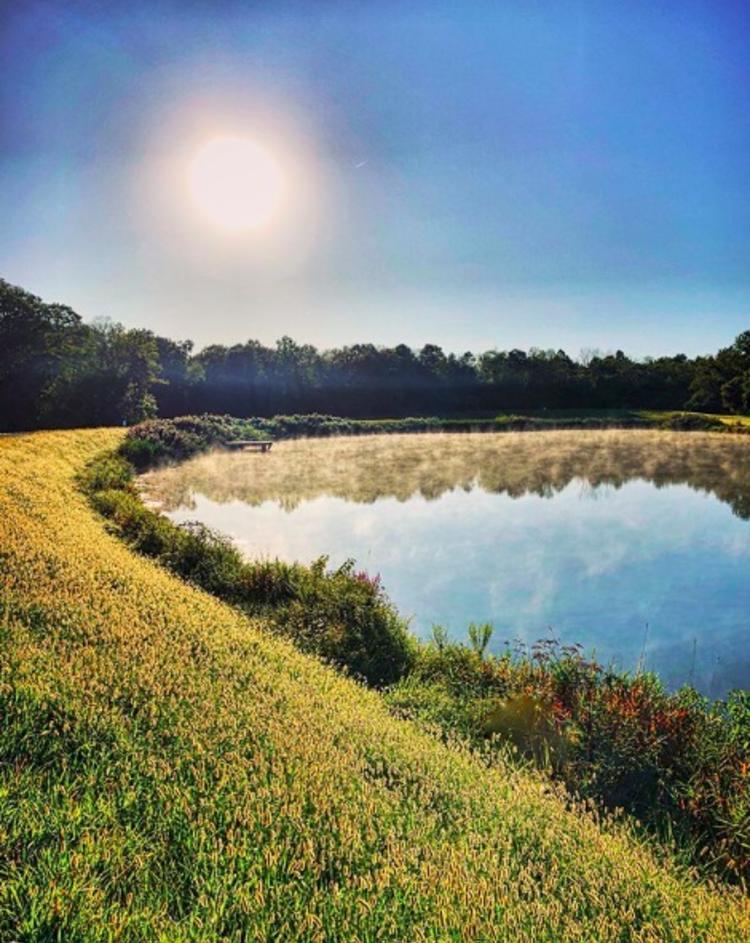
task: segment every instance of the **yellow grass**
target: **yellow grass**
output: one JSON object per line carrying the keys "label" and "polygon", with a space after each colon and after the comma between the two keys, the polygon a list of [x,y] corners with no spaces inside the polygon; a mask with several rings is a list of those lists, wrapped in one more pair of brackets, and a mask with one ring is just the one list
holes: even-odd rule
{"label": "yellow grass", "polygon": [[563,941],[745,941],[750,939],[750,909],[744,899],[695,883],[668,862],[660,862],[622,826],[601,826],[591,815],[565,806],[540,779],[501,767],[491,769],[389,715],[380,698],[304,655],[229,608],[134,555],[109,534],[74,487],[74,476],[94,454],[117,443],[119,430],[43,433],[0,440],[0,940],[317,941],[432,940]]}

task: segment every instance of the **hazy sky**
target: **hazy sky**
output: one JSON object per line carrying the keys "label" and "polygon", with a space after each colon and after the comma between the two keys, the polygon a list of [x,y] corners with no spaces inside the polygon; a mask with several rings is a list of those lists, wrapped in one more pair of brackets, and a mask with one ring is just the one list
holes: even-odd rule
{"label": "hazy sky", "polygon": [[[45,2],[0,0],[0,275],[48,299],[68,302],[87,319],[104,316],[198,343],[273,340],[285,333],[323,347],[359,341],[441,344],[451,350],[521,347],[622,348],[634,354],[713,351],[750,326],[750,3],[724,0],[565,0],[502,2],[223,2]],[[228,232],[207,223],[188,194],[186,171],[197,150],[216,135],[246,136],[274,155],[286,183],[286,201],[266,227],[247,233]]]}

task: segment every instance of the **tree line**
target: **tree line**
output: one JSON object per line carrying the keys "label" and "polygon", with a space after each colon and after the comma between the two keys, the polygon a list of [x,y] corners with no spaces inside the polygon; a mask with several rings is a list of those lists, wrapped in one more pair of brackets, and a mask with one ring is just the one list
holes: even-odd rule
{"label": "tree line", "polygon": [[562,350],[495,350],[457,355],[430,343],[416,351],[405,345],[386,347],[363,343],[322,351],[284,336],[272,348],[254,340],[230,346],[211,345],[196,353],[191,341],[175,341],[144,329],[132,329],[107,321],[86,322],[67,305],[46,303],[27,291],[0,279],[0,430],[123,424],[158,415],[165,417],[204,412],[249,416],[319,412],[354,418],[399,417],[412,415],[477,416],[499,412],[554,409],[691,409],[709,412],[750,413],[750,330],[741,333],[730,346],[713,355],[690,358],[683,354],[635,360],[620,352],[572,358]]}

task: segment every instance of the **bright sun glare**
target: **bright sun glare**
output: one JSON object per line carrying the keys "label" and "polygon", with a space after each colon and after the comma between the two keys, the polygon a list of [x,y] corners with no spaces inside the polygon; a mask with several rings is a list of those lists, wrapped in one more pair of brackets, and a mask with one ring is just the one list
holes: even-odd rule
{"label": "bright sun glare", "polygon": [[192,159],[188,169],[188,184],[193,201],[205,218],[220,227],[233,230],[246,230],[258,228],[272,219],[279,207],[284,193],[284,178],[279,166],[270,154],[252,140],[239,137],[217,137],[205,144]]}

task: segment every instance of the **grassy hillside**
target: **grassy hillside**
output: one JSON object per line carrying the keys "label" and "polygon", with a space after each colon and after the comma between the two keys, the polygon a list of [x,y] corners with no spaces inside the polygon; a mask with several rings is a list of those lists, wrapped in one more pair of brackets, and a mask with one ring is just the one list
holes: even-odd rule
{"label": "grassy hillside", "polygon": [[620,825],[603,827],[583,811],[568,808],[537,778],[483,765],[389,715],[379,697],[298,652],[223,604],[180,582],[111,537],[75,488],[75,475],[94,454],[116,444],[120,431],[88,430],[0,439],[0,939],[24,941],[404,940],[593,941],[740,941],[750,939],[750,906],[741,898],[696,884],[668,863],[659,861]]}

